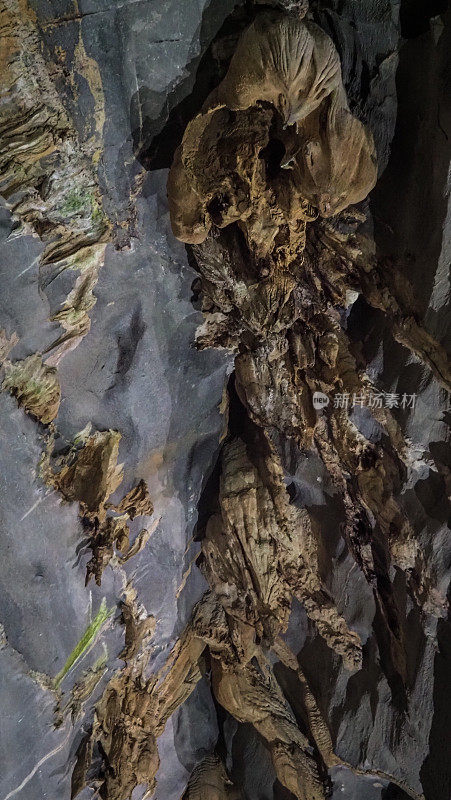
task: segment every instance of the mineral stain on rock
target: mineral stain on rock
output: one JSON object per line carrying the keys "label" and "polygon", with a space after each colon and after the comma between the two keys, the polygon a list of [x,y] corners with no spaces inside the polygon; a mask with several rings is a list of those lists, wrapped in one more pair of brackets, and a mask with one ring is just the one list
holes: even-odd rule
{"label": "mineral stain on rock", "polygon": [[[440,3],[427,11],[417,3],[280,0],[200,4],[168,0],[158,10],[150,3],[89,4],[1,1],[0,190],[8,223],[7,246],[33,239],[39,255],[11,275],[37,286],[48,323],[32,346],[7,309],[0,333],[1,379],[6,409],[25,432],[16,447],[20,478],[28,477],[31,497],[20,523],[44,503],[52,515],[73,508],[73,531],[63,530],[64,558],[58,548],[46,592],[70,571],[74,608],[87,601],[99,610],[75,638],[64,635],[69,623],[54,607],[50,624],[60,626],[66,645],[53,679],[28,667],[20,630],[29,620],[7,585],[5,604],[14,647],[2,632],[0,657],[16,665],[12,684],[41,692],[40,736],[22,736],[23,709],[13,740],[32,744],[23,766],[7,756],[4,800],[17,796],[117,800],[314,800],[345,796],[367,800],[448,800],[451,781],[439,732],[444,729],[444,656],[449,577],[447,530],[449,470],[443,401],[451,387],[449,354],[416,295],[411,253],[388,250],[398,218],[385,223],[384,190],[393,176],[390,148],[396,109],[395,73],[402,32],[411,47],[444,49],[451,27],[450,15]],[[38,597],[47,547],[46,532],[40,529],[17,552],[30,554],[29,592]],[[185,437],[181,416],[190,416],[193,401],[220,407],[223,423]],[[173,270],[195,277],[195,313],[188,293],[154,301],[153,286],[171,285]],[[211,375],[216,351],[224,352],[230,367],[226,384],[211,398]],[[157,375],[171,378],[163,416],[149,390]],[[433,303],[445,296],[446,221]],[[90,372],[99,378],[92,404],[72,386]],[[166,201],[143,168],[168,167]],[[124,291],[134,271],[145,274],[138,297]],[[26,442],[32,428],[43,454],[31,463]],[[155,317],[155,341],[145,354],[150,316]],[[117,350],[96,349],[100,329]],[[447,141],[448,106],[436,114]],[[119,281],[107,276],[95,305],[103,263]],[[366,334],[375,319],[381,327],[373,345]],[[139,131],[128,128],[128,104],[139,121]],[[114,330],[99,326],[109,309]],[[123,294],[133,312],[123,319]],[[320,410],[313,399],[319,395],[328,400]],[[133,408],[121,414],[122,396]],[[397,375],[401,351],[407,366]],[[22,708],[12,689],[11,707]],[[409,408],[401,398],[418,398]]]}
{"label": "mineral stain on rock", "polygon": [[145,481],[141,480],[120,502],[116,507],[107,501],[123,481],[123,467],[117,463],[121,435],[116,431],[110,430],[96,433],[87,438],[79,449],[70,450],[67,456],[60,457],[58,466],[54,472],[49,455],[40,467],[47,483],[59,492],[66,502],[78,502],[80,515],[86,527],[93,555],[87,566],[86,582],[94,575],[97,585],[101,584],[102,572],[115,555],[115,548],[123,553],[122,560],[137,554],[147,541],[146,531],[141,532],[130,547],[130,531],[128,522],[139,516],[152,516],[153,507]]}
{"label": "mineral stain on rock", "polygon": [[45,425],[51,423],[57,416],[61,399],[61,391],[56,368],[47,366],[42,360],[42,356],[35,354],[21,361],[4,363],[5,377],[2,384],[2,389],[7,390],[16,397],[19,405]]}
{"label": "mineral stain on rock", "polygon": [[92,292],[97,280],[98,271],[103,263],[110,224],[103,210],[91,150],[81,143],[55,85],[58,69],[46,60],[43,54],[36,16],[27,2],[4,1],[1,5],[3,66],[1,83],[2,109],[0,113],[0,191],[17,224],[23,231],[39,238],[44,247],[40,260],[39,279],[44,293],[48,284],[65,270],[74,271],[73,288],[51,316],[52,321],[60,324],[63,330],[57,338],[47,343],[46,362],[56,367],[63,354],[78,344],[90,327],[89,311],[96,302]]}

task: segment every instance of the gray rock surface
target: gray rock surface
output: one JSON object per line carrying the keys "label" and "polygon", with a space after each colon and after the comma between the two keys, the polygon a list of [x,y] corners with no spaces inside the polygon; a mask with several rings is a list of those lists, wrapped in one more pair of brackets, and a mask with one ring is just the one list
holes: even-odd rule
{"label": "gray rock surface", "polygon": [[[56,420],[61,450],[90,422],[94,430],[116,429],[122,434],[119,461],[124,463],[124,480],[114,499],[119,499],[142,478],[146,479],[158,524],[145,549],[122,568],[106,567],[101,586],[85,585],[87,547],[76,504],[67,504],[38,477],[38,465],[45,446],[45,430],[6,393],[0,393],[1,556],[0,561],[0,689],[1,693],[0,800],[68,800],[76,748],[92,721],[93,708],[108,679],[119,666],[123,637],[119,606],[126,579],[132,579],[141,603],[157,620],[150,670],[161,667],[207,584],[193,563],[199,546],[193,539],[200,496],[215,464],[223,422],[218,406],[233,362],[226,352],[193,349],[194,333],[202,318],[191,302],[192,271],[184,247],[171,235],[166,197],[166,169],[145,173],[133,155],[137,135],[148,149],[178,103],[192,93],[200,58],[235,4],[232,0],[78,0],[31,0],[48,62],[62,60],[67,80],[57,76],[57,86],[83,143],[100,136],[98,177],[105,210],[115,225],[96,287],[89,334],[58,365],[63,400]],[[377,145],[382,176],[371,201],[378,250],[396,255],[411,278],[421,314],[432,333],[449,345],[449,267],[450,255],[449,174],[451,126],[448,90],[451,19],[425,13],[415,28],[407,6],[394,0],[311,2],[312,13],[336,41],[353,110],[371,125]],[[408,611],[406,629],[409,657],[410,717],[400,722],[380,663],[373,632],[374,602],[339,533],[340,512],[331,487],[312,459],[286,457],[286,481],[293,486],[294,502],[307,506],[324,533],[324,569],[340,611],[365,642],[363,670],[351,678],[308,624],[302,608],[295,603],[287,635],[330,722],[338,754],[353,765],[394,775],[401,785],[406,778],[426,800],[448,800],[450,793],[449,713],[445,701],[449,677],[449,625]],[[449,400],[424,368],[391,339],[380,313],[371,310],[358,298],[347,320],[382,388],[419,394],[414,411],[398,416],[412,444],[412,464],[402,498],[425,549],[433,551],[441,593],[447,592],[451,546],[448,531],[444,464],[449,469]],[[1,263],[0,326],[20,337],[10,357],[15,360],[46,349],[58,326],[48,321],[74,283],[65,271],[48,282],[38,273],[42,242],[14,228],[14,220],[4,206],[0,209]],[[217,714],[205,678],[183,707],[174,714],[159,741],[160,762],[155,800],[179,800],[194,766],[214,747],[219,732]],[[230,774],[242,786],[246,800],[284,800],[265,750],[255,733],[227,717],[221,726]],[[63,679],[65,699],[83,673],[106,653],[106,670],[74,725],[67,714],[60,728],[54,728],[56,699],[44,679],[57,676],[104,599],[112,614],[89,649]],[[358,776],[341,767],[333,770],[333,797],[349,800],[403,800],[407,795],[382,775]],[[90,69],[100,77],[101,100],[80,68],[80,42]],[[393,577],[404,603],[409,605],[402,579]],[[95,132],[99,101],[103,107],[104,124]],[[79,800],[93,800],[96,791],[84,789]]]}

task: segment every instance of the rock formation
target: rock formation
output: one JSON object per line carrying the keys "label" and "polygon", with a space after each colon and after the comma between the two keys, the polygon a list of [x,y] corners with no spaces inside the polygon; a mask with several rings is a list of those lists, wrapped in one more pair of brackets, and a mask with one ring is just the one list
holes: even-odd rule
{"label": "rock formation", "polygon": [[[449,553],[449,434],[446,430],[451,376],[443,311],[450,299],[446,271],[448,217],[442,204],[449,159],[450,106],[444,89],[451,20],[441,3],[421,10],[403,2],[272,0],[192,4],[166,0],[159,9],[148,3],[93,4],[88,0],[1,0],[0,222],[5,262],[0,341],[4,555],[0,570],[0,656],[8,743],[2,746],[2,800],[70,800],[325,800],[329,797],[370,800],[448,800],[451,787],[446,737]],[[403,112],[419,131],[412,143]],[[424,223],[417,190],[425,185]],[[417,148],[434,168],[425,172]]]}

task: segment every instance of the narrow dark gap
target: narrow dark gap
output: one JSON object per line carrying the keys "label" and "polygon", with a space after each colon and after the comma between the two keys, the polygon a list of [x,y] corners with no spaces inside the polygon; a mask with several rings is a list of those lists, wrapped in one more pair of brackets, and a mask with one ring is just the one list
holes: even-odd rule
{"label": "narrow dark gap", "polygon": [[[309,741],[316,754],[317,760],[321,760],[320,754],[312,737],[308,722],[305,704],[303,700],[303,693],[296,673],[280,662],[274,664],[274,673],[285,698],[294,714],[300,731]],[[321,777],[325,778],[325,774]]]}
{"label": "narrow dark gap", "polygon": [[[249,0],[242,3],[238,3],[209,44],[196,69],[194,85],[188,95],[182,99],[168,112],[168,107],[172,101],[169,95],[163,114],[167,117],[166,121],[158,120],[150,120],[144,116],[143,122],[133,129],[133,143],[136,157],[145,169],[152,171],[171,167],[175,150],[180,144],[187,125],[201,110],[204,103],[208,96],[224,77],[240,34],[250,23],[259,9]],[[145,103],[145,97],[138,97],[135,102],[142,107]],[[141,116],[136,114],[137,119]]]}
{"label": "narrow dark gap", "polygon": [[284,143],[279,139],[271,136],[267,146],[261,150],[259,156],[265,163],[267,177],[270,179],[274,178],[280,174],[282,168],[281,166],[286,150]]}
{"label": "narrow dark gap", "polygon": [[[261,437],[258,427],[251,421],[246,410],[238,396],[235,386],[235,372],[233,371],[228,379],[227,390],[229,404],[228,411],[228,426],[227,437],[239,437],[252,448],[256,436]],[[199,542],[204,538],[206,526],[211,516],[219,511],[219,486],[221,470],[221,449],[220,449],[213,467],[200,496],[198,506],[198,519],[194,534],[194,539]]]}
{"label": "narrow dark gap", "polygon": [[383,789],[381,796],[381,800],[411,800],[411,795],[408,794],[395,784],[389,782],[388,786]]}
{"label": "narrow dark gap", "polygon": [[[434,661],[433,717],[429,735],[429,751],[421,767],[420,774],[425,800],[448,800],[451,796],[451,673],[450,665],[451,661],[451,613],[449,610],[447,619],[438,620],[437,631],[437,641],[438,649]],[[451,585],[448,591],[448,601],[451,608]],[[388,796],[385,800],[391,800]]]}
{"label": "narrow dark gap", "polygon": [[[201,493],[198,504],[198,518],[194,533],[194,537],[195,541],[200,541],[204,538],[206,526],[210,517],[215,513],[219,511],[219,485],[221,469],[221,452],[222,448],[219,448],[216,459],[209,476]],[[227,392],[229,397],[228,424],[228,434],[234,435],[235,431],[240,428],[239,413],[237,418],[240,406],[234,402],[234,397],[233,390],[235,378],[234,371],[228,379]]]}
{"label": "narrow dark gap", "polygon": [[[376,602],[376,611],[373,621],[373,628],[378,645],[380,662],[381,666],[390,688],[393,705],[402,717],[407,711],[407,695],[401,668],[395,661],[392,650],[391,635],[398,641],[397,630],[398,622],[392,610],[393,602],[391,595],[391,591],[388,587],[387,578],[378,575],[378,590],[381,602]],[[382,613],[381,605],[382,601],[384,605],[384,613]]]}
{"label": "narrow dark gap", "polygon": [[274,800],[296,800],[296,796],[291,792],[286,787],[282,785],[278,779],[276,779],[274,785],[273,789],[274,793]]}
{"label": "narrow dark gap", "polygon": [[[216,714],[219,734],[218,735],[218,739],[215,747],[215,751],[225,765],[226,765],[228,752],[225,731],[225,725],[228,715],[224,708],[219,704],[213,692],[211,692]],[[209,654],[208,658],[210,658]]]}
{"label": "narrow dark gap", "polygon": [[246,409],[244,407],[237,393],[236,388],[235,372],[234,371],[230,377],[228,386],[229,404],[229,432],[232,437],[238,437],[245,441],[246,437],[246,426],[249,421]]}
{"label": "narrow dark gap", "polygon": [[209,519],[213,514],[219,510],[218,498],[219,494],[219,483],[221,467],[220,462],[221,448],[217,454],[216,460],[200,496],[198,504],[198,517],[193,537],[195,541],[201,541],[205,535],[205,529]]}
{"label": "narrow dark gap", "polygon": [[214,197],[207,206],[207,209],[215,225],[221,225],[224,215],[228,210],[230,206],[230,198],[227,194],[225,195],[219,194]]}

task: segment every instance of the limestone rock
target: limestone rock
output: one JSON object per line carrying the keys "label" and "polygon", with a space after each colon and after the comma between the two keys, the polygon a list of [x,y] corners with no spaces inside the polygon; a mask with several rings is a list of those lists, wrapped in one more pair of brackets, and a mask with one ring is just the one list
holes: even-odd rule
{"label": "limestone rock", "polygon": [[449,105],[447,79],[451,22],[445,3],[415,4],[390,0],[312,0],[131,2],[127,0],[0,0],[0,238],[2,250],[0,306],[1,460],[0,656],[2,725],[0,795],[5,800],[79,799],[146,800],[282,800],[347,797],[351,800],[450,800],[448,713],[449,463]]}

